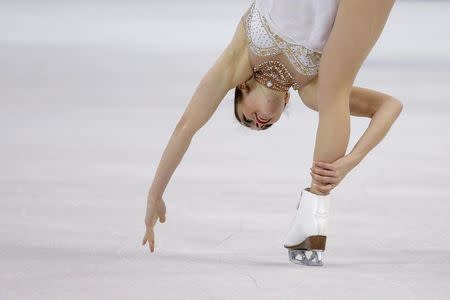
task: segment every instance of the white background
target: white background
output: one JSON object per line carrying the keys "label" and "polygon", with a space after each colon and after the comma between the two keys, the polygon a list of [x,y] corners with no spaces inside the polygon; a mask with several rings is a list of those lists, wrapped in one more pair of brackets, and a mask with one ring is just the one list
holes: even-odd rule
{"label": "white background", "polygon": [[[214,116],[197,134],[164,193],[167,210],[167,222],[156,226],[156,250],[152,255],[142,243],[147,192],[169,137],[190,99],[199,81],[229,42],[240,18],[251,1],[6,1],[0,3],[0,167],[0,298],[5,299],[328,299],[446,299],[450,291],[449,189],[450,145],[450,38],[450,2],[396,2],[382,35],[358,74],[355,85],[378,90],[394,96],[404,103],[403,112],[386,137],[344,180],[333,192],[330,230],[322,268],[310,268],[290,263],[283,242],[293,216],[301,189],[308,185],[318,114],[304,106],[293,90],[287,110],[278,123],[261,133],[240,126],[233,116],[233,92],[228,94]],[[352,118],[352,132],[349,152],[369,123],[369,119]]]}

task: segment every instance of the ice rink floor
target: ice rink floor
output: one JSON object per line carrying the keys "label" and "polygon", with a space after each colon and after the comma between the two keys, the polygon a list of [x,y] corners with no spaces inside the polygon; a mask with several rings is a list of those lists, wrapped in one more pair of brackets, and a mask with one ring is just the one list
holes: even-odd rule
{"label": "ice rink floor", "polygon": [[[142,243],[147,192],[169,137],[201,78],[228,44],[240,18],[250,1],[104,1],[47,1],[36,2],[2,1],[0,5],[0,25],[3,29],[0,39],[0,194],[0,299],[425,299],[447,299],[450,292],[450,174],[450,39],[450,2],[397,2],[380,39],[358,74],[355,85],[382,91],[400,99],[404,105],[403,112],[386,137],[344,180],[333,192],[330,226],[323,267],[306,267],[290,263],[283,242],[294,214],[300,190],[308,185],[318,114],[304,106],[293,89],[287,110],[278,123],[265,132],[252,131],[239,125],[233,115],[233,93],[228,94],[211,120],[197,134],[166,189],[167,222],[156,226],[156,251],[152,254]],[[369,123],[369,119],[353,118],[349,152]]]}

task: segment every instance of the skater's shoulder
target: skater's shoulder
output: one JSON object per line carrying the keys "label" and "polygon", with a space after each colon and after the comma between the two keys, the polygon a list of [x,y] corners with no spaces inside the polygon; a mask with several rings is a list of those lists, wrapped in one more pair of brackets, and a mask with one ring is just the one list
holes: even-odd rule
{"label": "skater's shoulder", "polygon": [[226,64],[227,69],[232,69],[231,72],[233,75],[232,85],[234,86],[247,79],[252,73],[252,71],[249,59],[249,49],[248,40],[242,19],[241,19],[237,25],[233,36],[231,40],[225,50],[223,54],[227,57],[226,59],[227,63]]}
{"label": "skater's shoulder", "polygon": [[235,60],[236,61],[240,59],[246,52],[248,48],[248,38],[245,30],[244,23],[241,18],[236,27],[233,35],[230,41],[227,46],[226,50]]}

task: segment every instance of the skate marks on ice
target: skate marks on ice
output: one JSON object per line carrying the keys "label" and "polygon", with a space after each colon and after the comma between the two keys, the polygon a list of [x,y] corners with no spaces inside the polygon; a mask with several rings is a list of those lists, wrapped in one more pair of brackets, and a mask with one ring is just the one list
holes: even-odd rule
{"label": "skate marks on ice", "polygon": [[165,261],[203,265],[226,265],[238,267],[246,266],[250,266],[253,268],[264,269],[276,267],[276,269],[290,267],[290,264],[286,262],[283,255],[276,259],[271,255],[255,255],[250,252],[246,254],[242,253],[234,254],[225,251],[219,252],[210,251],[206,252],[192,251],[173,251],[161,250],[158,254],[158,260]]}

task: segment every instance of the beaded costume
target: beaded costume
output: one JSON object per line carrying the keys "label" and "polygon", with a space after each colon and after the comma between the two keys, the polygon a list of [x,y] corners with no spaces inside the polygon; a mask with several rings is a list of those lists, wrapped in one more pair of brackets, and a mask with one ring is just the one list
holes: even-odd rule
{"label": "beaded costume", "polygon": [[338,0],[253,0],[248,10],[242,19],[248,40],[249,50],[254,63],[252,66],[254,73],[255,80],[269,88],[281,91],[288,91],[291,85],[295,91],[304,86],[298,81],[304,81],[305,76],[314,77],[318,72],[322,50],[331,30],[337,10]]}

